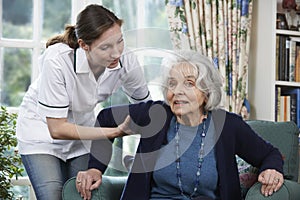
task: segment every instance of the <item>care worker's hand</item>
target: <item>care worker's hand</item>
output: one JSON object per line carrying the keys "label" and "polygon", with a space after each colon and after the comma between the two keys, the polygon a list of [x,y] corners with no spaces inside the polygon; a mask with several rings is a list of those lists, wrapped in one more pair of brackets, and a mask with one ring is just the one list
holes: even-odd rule
{"label": "care worker's hand", "polygon": [[84,200],[90,200],[92,196],[91,195],[91,191],[99,187],[102,182],[102,172],[97,169],[92,169],[94,168],[83,171],[79,171],[76,178],[76,187],[81,196]]}
{"label": "care worker's hand", "polygon": [[265,196],[269,196],[276,192],[280,189],[283,184],[284,180],[283,175],[279,172],[273,169],[268,169],[261,172],[258,177],[258,181],[262,184],[261,191],[261,193]]}
{"label": "care worker's hand", "polygon": [[121,132],[121,135],[119,136],[131,135],[129,134],[134,134],[134,132],[130,129],[130,125],[131,117],[128,115],[123,122],[123,123],[118,126],[118,128]]}

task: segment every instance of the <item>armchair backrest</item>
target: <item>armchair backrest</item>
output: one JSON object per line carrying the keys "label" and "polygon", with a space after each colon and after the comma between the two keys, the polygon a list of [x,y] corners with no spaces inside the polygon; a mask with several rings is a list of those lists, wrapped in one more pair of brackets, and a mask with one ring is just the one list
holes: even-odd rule
{"label": "armchair backrest", "polygon": [[299,159],[299,155],[298,151],[299,147],[299,130],[297,126],[294,122],[288,121],[290,122],[277,122],[258,120],[250,120],[246,122],[251,126],[251,128],[255,131],[264,139],[270,142],[274,146],[278,148],[282,155],[284,160],[284,174],[286,179],[292,180],[298,182]]}

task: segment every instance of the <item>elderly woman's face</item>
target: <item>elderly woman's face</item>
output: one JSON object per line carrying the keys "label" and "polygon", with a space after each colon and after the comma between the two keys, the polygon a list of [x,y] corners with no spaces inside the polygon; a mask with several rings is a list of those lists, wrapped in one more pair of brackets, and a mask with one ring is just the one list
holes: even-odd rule
{"label": "elderly woman's face", "polygon": [[197,70],[191,65],[187,63],[180,63],[182,64],[175,65],[170,71],[167,83],[167,89],[166,98],[170,105],[171,109],[176,116],[185,117],[192,117],[199,116],[199,111],[201,115],[203,112],[203,103],[207,100],[203,92],[199,90],[196,86],[196,80],[198,76]]}

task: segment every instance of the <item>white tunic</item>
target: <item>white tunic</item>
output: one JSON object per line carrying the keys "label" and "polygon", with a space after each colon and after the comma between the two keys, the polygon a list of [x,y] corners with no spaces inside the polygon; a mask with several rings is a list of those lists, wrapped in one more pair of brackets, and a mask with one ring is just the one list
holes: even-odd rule
{"label": "white tunic", "polygon": [[131,97],[133,102],[149,100],[151,98],[149,94],[148,87],[143,75],[142,69],[133,53],[128,52],[124,52],[117,67],[113,69],[106,68],[103,74],[96,80],[89,67],[85,53],[80,47],[76,53],[76,69],[74,69],[74,50],[65,44],[59,43],[47,48],[39,60],[40,72],[38,79],[32,83],[24,97],[18,114],[17,127],[18,148],[20,154],[50,154],[65,160],[88,153],[90,148],[90,140],[62,140],[52,139],[46,123],[46,117],[61,118],[67,118],[69,122],[85,126],[94,126],[96,118],[94,110],[97,104],[105,100],[117,90],[121,87],[126,94]]}

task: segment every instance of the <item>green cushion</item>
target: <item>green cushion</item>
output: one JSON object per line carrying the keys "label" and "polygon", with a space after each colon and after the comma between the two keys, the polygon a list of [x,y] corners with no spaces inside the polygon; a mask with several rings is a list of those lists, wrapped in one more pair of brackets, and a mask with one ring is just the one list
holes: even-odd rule
{"label": "green cushion", "polygon": [[[92,200],[119,200],[121,196],[122,192],[123,189],[127,179],[127,177],[119,177],[107,176],[103,176],[102,179],[102,183],[99,188],[92,191]],[[63,199],[64,200],[82,200],[82,199],[79,193],[77,192],[75,184],[76,180],[76,177],[73,177],[66,182],[64,186],[62,195]]]}
{"label": "green cushion", "polygon": [[293,181],[287,180],[286,179],[283,185],[280,190],[270,196],[266,197],[262,195],[260,191],[261,187],[261,184],[259,183],[258,182],[251,187],[246,196],[245,200],[299,200],[300,194],[300,184]]}
{"label": "green cushion", "polygon": [[291,180],[298,181],[298,171],[299,163],[298,146],[299,140],[298,136],[299,134],[299,130],[297,126],[294,122],[277,122],[255,120],[251,121],[246,121],[252,128],[255,131],[263,138],[268,141],[273,145],[278,148],[282,155],[284,160],[284,172],[285,178]]}

